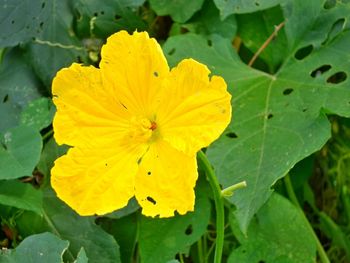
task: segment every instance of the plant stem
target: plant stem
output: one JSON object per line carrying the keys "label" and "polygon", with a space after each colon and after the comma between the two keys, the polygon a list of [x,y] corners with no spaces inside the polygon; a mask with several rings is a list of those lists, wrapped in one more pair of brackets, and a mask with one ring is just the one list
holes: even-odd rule
{"label": "plant stem", "polygon": [[297,207],[301,214],[305,222],[313,236],[316,242],[317,249],[320,259],[321,263],[330,263],[330,261],[324,249],[315,232],[313,228],[307,218],[304,212],[299,203],[294,191],[289,175],[288,174],[284,177],[284,181],[288,195],[293,204]]}
{"label": "plant stem", "polygon": [[205,170],[209,183],[212,189],[214,198],[216,214],[216,243],[214,259],[214,263],[221,263],[224,239],[224,224],[225,220],[224,215],[224,205],[223,198],[221,194],[221,189],[214,171],[211,166],[205,154],[201,150],[198,153],[198,158],[202,165]]}
{"label": "plant stem", "polygon": [[248,66],[252,66],[253,65],[255,61],[259,56],[262,52],[269,44],[277,35],[277,34],[281,28],[285,25],[285,24],[284,20],[283,22],[276,26],[274,31],[269,37],[262,45],[259,49],[254,55],[250,61],[249,60]]}

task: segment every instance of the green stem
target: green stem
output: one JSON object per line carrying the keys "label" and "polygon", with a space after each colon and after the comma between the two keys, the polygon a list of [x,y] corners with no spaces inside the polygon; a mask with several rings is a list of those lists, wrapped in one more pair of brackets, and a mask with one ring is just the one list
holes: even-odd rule
{"label": "green stem", "polygon": [[197,246],[198,252],[198,256],[199,262],[204,262],[203,254],[203,250],[202,237],[198,240]]}
{"label": "green stem", "polygon": [[294,191],[289,175],[288,174],[284,177],[284,181],[288,195],[293,204],[297,207],[301,214],[305,222],[313,236],[316,242],[317,249],[320,259],[321,263],[330,263],[330,261],[326,253],[313,228],[305,215],[303,210],[300,205]]}
{"label": "green stem", "polygon": [[42,136],[43,141],[45,141],[45,140],[53,135],[53,130],[49,130],[47,133]]}
{"label": "green stem", "polygon": [[214,171],[211,166],[205,154],[201,150],[198,153],[198,158],[202,165],[205,170],[209,183],[212,189],[214,198],[216,214],[216,243],[214,259],[214,263],[221,263],[224,239],[224,224],[225,220],[224,215],[224,205],[223,198],[221,194],[221,189]]}

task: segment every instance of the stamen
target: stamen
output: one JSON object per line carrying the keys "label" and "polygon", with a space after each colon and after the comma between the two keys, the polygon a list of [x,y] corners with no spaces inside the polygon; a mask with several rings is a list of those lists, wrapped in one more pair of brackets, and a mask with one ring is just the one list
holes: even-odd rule
{"label": "stamen", "polygon": [[152,131],[156,129],[157,128],[157,124],[155,122],[151,122],[151,127],[150,128]]}

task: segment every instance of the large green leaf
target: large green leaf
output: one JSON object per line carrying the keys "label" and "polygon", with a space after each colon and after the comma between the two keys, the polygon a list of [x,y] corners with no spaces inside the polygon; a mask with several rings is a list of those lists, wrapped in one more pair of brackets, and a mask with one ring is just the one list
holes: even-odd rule
{"label": "large green leaf", "polygon": [[225,18],[229,15],[234,14],[247,13],[251,13],[278,5],[280,3],[282,3],[286,1],[284,0],[256,0],[252,1],[242,0],[214,0],[215,3],[219,10],[222,17]]}
{"label": "large green leaf", "polygon": [[120,262],[119,247],[115,239],[104,231],[99,226],[95,224],[95,217],[81,217],[73,211],[61,201],[57,199],[55,195],[51,190],[47,189],[44,193],[43,206],[43,216],[41,217],[29,212],[26,212],[16,219],[17,225],[20,233],[25,236],[31,235],[38,232],[49,231],[53,233],[62,239],[70,241],[70,245],[66,253],[67,260],[73,261],[83,246],[90,263],[106,263],[113,262],[118,263]]}
{"label": "large green leaf", "polygon": [[19,121],[19,116],[24,107],[26,107],[29,102],[39,97],[40,96],[39,89],[41,85],[31,68],[26,63],[19,49],[15,48],[6,52],[2,61],[0,69],[0,132],[2,132],[17,125]]}
{"label": "large green leaf", "polygon": [[174,21],[178,22],[183,23],[190,19],[194,14],[196,12],[201,9],[202,3],[203,5],[204,0],[194,0],[190,1],[184,0],[150,0],[150,3],[152,8],[159,16],[170,15]]}
{"label": "large green leaf", "polygon": [[234,14],[222,20],[219,15],[219,11],[211,0],[205,1],[201,10],[196,13],[186,24],[181,25],[181,26],[194,33],[206,35],[214,34],[218,34],[226,38],[230,39],[234,37],[236,33],[237,29],[237,25],[236,20]]}
{"label": "large green leaf", "polygon": [[9,0],[0,0],[0,47],[14,46],[19,43],[27,41],[36,36],[42,31],[45,25],[43,23],[48,17],[50,14],[49,10],[46,5],[46,1],[15,0],[7,1]]}
{"label": "large green leaf", "polygon": [[180,253],[187,253],[191,245],[195,242],[206,232],[210,217],[210,203],[208,197],[208,191],[210,191],[204,181],[199,181],[197,186],[196,197],[196,202],[194,212],[191,212],[183,216],[178,215],[172,218],[164,219],[159,219],[144,217],[141,218],[139,228],[139,249],[142,262],[147,263],[163,263],[174,258],[175,254]]}
{"label": "large green leaf", "polygon": [[[277,194],[273,194],[265,205],[259,211],[252,221],[245,238],[243,235],[240,239],[241,246],[234,250],[228,259],[228,263],[232,263],[236,262],[243,263],[261,262],[286,263],[294,263],[296,262],[311,263],[316,261],[316,242],[309,227],[298,209],[285,198]],[[234,223],[231,227],[236,227]]]}
{"label": "large green leaf", "polygon": [[35,70],[46,86],[50,88],[52,79],[58,70],[69,65],[75,61],[85,60],[86,56],[85,50],[81,42],[77,38],[72,30],[73,22],[73,14],[68,0],[44,0],[45,6],[50,14],[47,19],[42,21],[43,29],[27,47],[28,56]]}
{"label": "large green leaf", "polygon": [[[349,73],[350,60],[346,58],[350,52],[350,31],[344,30],[329,37],[327,31],[334,32],[333,25],[349,15],[349,5],[339,4],[332,9],[324,9],[321,4],[310,1],[295,1],[284,7],[286,22],[286,30],[288,55],[280,68],[274,76],[253,69],[243,64],[233,49],[230,41],[217,36],[213,37],[211,47],[203,37],[190,34],[172,37],[166,42],[164,49],[171,64],[175,65],[181,58],[192,57],[208,65],[213,72],[224,77],[233,96],[233,119],[226,132],[217,142],[210,147],[208,154],[215,168],[221,184],[226,187],[243,180],[247,181],[248,187],[229,199],[238,207],[236,214],[242,229],[246,230],[252,217],[270,196],[271,192],[270,188],[276,180],[282,177],[299,161],[322,147],[330,136],[330,126],[325,111],[343,116],[350,116],[350,95],[347,77]],[[299,21],[295,22],[297,17],[302,17],[305,23],[301,31]],[[304,46],[315,47],[311,53]],[[295,28],[294,22],[298,24],[299,28]],[[293,12],[289,12],[293,6]]]}
{"label": "large green leaf", "polygon": [[146,26],[144,22],[141,18],[135,11],[140,6],[143,4],[144,0],[122,1],[107,0],[103,1],[85,0],[74,1],[74,8],[78,16],[76,27],[79,35],[86,37],[94,37],[105,38],[114,33],[120,30],[125,30],[132,32],[136,30],[140,31],[146,29]]}
{"label": "large green leaf", "polygon": [[42,193],[40,190],[34,189],[32,185],[23,183],[19,181],[13,180],[0,180],[0,204],[14,207],[35,212],[41,215],[42,209]]}
{"label": "large green leaf", "polygon": [[43,233],[41,234],[33,235],[23,240],[17,248],[10,252],[3,252],[3,256],[0,251],[0,262],[5,263],[63,263],[62,258],[63,254],[67,249],[69,245],[69,241],[64,241],[60,239],[54,235],[50,233]]}
{"label": "large green leaf", "polygon": [[25,176],[31,176],[34,169],[39,160],[42,146],[42,140],[39,132],[34,129],[30,127],[24,126],[20,126],[11,129],[0,135],[0,179],[13,179]]}

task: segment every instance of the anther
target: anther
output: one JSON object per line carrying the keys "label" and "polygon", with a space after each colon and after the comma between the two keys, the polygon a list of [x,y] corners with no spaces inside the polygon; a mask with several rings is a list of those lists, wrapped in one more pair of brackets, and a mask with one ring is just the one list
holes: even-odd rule
{"label": "anther", "polygon": [[152,131],[156,129],[157,128],[157,124],[155,122],[151,122],[151,127],[150,128]]}

